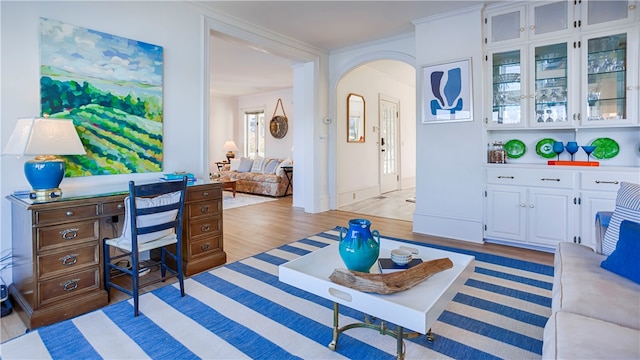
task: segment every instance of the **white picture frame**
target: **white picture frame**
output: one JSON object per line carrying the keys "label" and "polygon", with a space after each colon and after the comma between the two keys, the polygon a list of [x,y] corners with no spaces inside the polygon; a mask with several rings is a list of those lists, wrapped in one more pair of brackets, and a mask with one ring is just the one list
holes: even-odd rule
{"label": "white picture frame", "polygon": [[448,62],[422,66],[422,124],[473,121],[473,107],[472,86],[471,57]]}

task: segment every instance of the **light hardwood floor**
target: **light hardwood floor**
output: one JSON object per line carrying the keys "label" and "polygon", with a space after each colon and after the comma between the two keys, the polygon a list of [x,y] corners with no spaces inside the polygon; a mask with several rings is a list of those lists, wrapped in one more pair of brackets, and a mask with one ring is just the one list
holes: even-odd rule
{"label": "light hardwood floor", "polygon": [[[317,214],[305,213],[301,208],[292,208],[292,198],[289,196],[275,201],[233,209],[225,210],[223,223],[224,237],[224,249],[227,254],[228,262],[233,262],[338,226],[348,226],[348,220],[365,216],[372,222],[372,228],[380,231],[381,235],[480,251],[549,265],[553,265],[553,254],[493,244],[475,244],[413,233],[411,221],[393,219],[372,215],[376,206],[366,203],[368,214],[356,213],[342,210],[330,211]],[[26,328],[15,311],[10,315],[1,319],[2,328],[0,340],[2,342],[25,333]],[[397,197],[404,200],[405,194],[389,194],[385,198],[377,200],[378,204],[377,208],[382,210],[382,215],[387,216],[386,208],[394,206],[387,204]],[[129,297],[116,290],[112,290],[111,303],[121,301]],[[358,210],[357,205],[352,208]]]}

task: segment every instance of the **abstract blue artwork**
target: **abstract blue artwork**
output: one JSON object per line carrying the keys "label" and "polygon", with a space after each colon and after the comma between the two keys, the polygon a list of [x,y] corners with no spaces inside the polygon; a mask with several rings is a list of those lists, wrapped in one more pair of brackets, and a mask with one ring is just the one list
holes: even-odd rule
{"label": "abstract blue artwork", "polygon": [[471,121],[473,113],[472,109],[471,84],[470,59],[464,59],[459,61],[441,64],[425,66],[423,68],[423,123],[462,121]]}

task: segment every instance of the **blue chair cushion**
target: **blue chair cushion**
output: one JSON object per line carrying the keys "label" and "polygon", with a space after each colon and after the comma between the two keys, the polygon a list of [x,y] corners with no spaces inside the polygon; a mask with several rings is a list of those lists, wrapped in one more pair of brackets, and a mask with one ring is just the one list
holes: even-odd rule
{"label": "blue chair cushion", "polygon": [[631,280],[640,284],[640,223],[634,222],[627,220],[623,220],[620,227],[620,236],[615,249],[612,254],[608,256],[605,260],[601,262],[601,267]]}

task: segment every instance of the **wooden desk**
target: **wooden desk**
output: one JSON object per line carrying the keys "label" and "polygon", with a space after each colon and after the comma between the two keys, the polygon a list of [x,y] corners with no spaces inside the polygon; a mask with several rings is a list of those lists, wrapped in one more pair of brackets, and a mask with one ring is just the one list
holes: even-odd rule
{"label": "wooden desk", "polygon": [[[10,195],[6,197],[11,203],[12,227],[13,282],[9,289],[22,318],[29,329],[61,321],[105,306],[108,302],[104,288],[103,269],[102,239],[106,237],[118,237],[122,231],[125,192],[69,197],[63,197],[56,201],[37,203],[29,199]],[[224,264],[227,257],[223,250],[222,213],[222,191],[220,183],[203,183],[188,186],[186,193],[183,229],[183,268],[187,276]]]}

